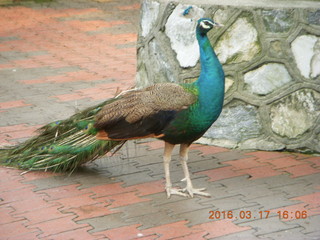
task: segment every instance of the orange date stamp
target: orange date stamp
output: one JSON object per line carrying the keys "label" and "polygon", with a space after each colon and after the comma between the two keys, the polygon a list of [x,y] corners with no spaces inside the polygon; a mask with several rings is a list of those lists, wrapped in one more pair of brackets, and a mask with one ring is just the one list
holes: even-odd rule
{"label": "orange date stamp", "polygon": [[302,210],[292,211],[285,211],[287,210],[282,211],[272,212],[267,210],[254,212],[249,210],[250,211],[241,210],[243,211],[235,211],[231,210],[227,211],[221,211],[217,210],[215,211],[209,211],[209,219],[212,220],[233,219],[231,220],[244,219],[267,219],[272,216],[278,216],[280,220],[281,219],[289,220],[294,219],[305,219],[308,217],[308,213],[306,210],[300,211]]}

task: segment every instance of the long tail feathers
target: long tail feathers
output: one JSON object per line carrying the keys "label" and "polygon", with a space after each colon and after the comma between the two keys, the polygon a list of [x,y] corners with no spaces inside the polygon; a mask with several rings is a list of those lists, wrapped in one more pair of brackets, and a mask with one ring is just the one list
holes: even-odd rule
{"label": "long tail feathers", "polygon": [[51,123],[39,129],[40,134],[21,144],[15,147],[0,150],[0,163],[7,166],[11,166],[29,170],[41,170],[64,171],[72,171],[78,166],[86,162],[94,160],[112,150],[119,144],[120,148],[125,141],[104,141],[96,139],[97,130],[93,127],[95,114],[105,105],[115,100],[111,99],[96,106],[87,109],[74,115],[68,119]]}

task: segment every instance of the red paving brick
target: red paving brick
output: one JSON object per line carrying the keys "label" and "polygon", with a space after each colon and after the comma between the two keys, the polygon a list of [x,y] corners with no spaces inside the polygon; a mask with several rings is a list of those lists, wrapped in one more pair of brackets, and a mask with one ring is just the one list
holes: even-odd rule
{"label": "red paving brick", "polygon": [[291,174],[291,177],[295,178],[307,175],[315,174],[320,172],[320,169],[317,169],[310,166],[310,164],[301,164],[296,166],[284,168],[283,170]]}
{"label": "red paving brick", "polygon": [[27,240],[37,239],[37,235],[38,235],[42,232],[38,232],[40,231],[36,229],[29,229],[23,225],[28,221],[24,220],[20,220],[22,221],[13,222],[6,224],[1,225],[0,239],[11,239],[29,239]]}
{"label": "red paving brick", "polygon": [[245,154],[248,155],[257,157],[259,161],[270,160],[270,159],[279,158],[286,156],[287,154],[280,152],[271,152],[263,151],[260,151],[256,152],[252,152]]}
{"label": "red paving brick", "polygon": [[111,204],[98,203],[97,204],[91,205],[82,205],[78,207],[73,208],[73,207],[63,211],[65,213],[74,213],[76,216],[75,221],[79,221],[85,219],[98,217],[103,216],[110,214],[112,214],[118,212],[114,210],[110,210],[107,206]]}
{"label": "red paving brick", "polygon": [[203,155],[209,155],[221,152],[227,152],[228,150],[228,149],[221,147],[213,146],[209,146],[197,144],[192,144],[190,147],[190,149],[199,150],[202,154]]}
{"label": "red paving brick", "polygon": [[113,27],[119,25],[127,24],[127,22],[125,21],[114,21],[108,22],[100,20],[94,20],[86,21],[74,20],[72,21],[68,21],[68,25],[69,25],[82,31],[93,31],[98,30],[102,28],[108,28]]}
{"label": "red paving brick", "polygon": [[244,169],[253,168],[265,166],[268,164],[264,163],[261,163],[256,160],[256,158],[246,158],[237,160],[230,161],[226,161],[223,163],[231,165],[236,169],[239,170]]}
{"label": "red paving brick", "polygon": [[131,186],[138,191],[138,195],[141,196],[143,196],[157,193],[164,192],[164,185],[165,185],[163,180],[158,180],[160,181],[154,181],[140,184]]}
{"label": "red paving brick", "polygon": [[[68,101],[81,99],[86,98],[90,98],[94,100],[103,100],[114,97],[115,95],[115,91],[114,84],[111,83],[109,84],[100,85],[100,87],[90,88],[74,91],[78,93],[75,93],[67,94],[52,96],[56,98],[57,98],[61,101]],[[120,89],[123,90],[125,89]]]}
{"label": "red paving brick", "polygon": [[24,138],[29,138],[36,135],[36,130],[42,126],[38,125],[34,126],[29,126],[25,124],[18,124],[20,125],[16,125],[10,126],[0,127],[0,139],[7,141]]}
{"label": "red paving brick", "polygon": [[17,101],[1,102],[0,105],[0,109],[4,109],[13,108],[20,107],[29,106],[32,104],[26,104],[24,100],[19,100]]}
{"label": "red paving brick", "polygon": [[42,222],[46,222],[52,220],[61,218],[65,216],[69,216],[73,214],[62,214],[61,211],[57,210],[62,206],[58,205],[51,206],[48,204],[49,206],[38,209],[34,209],[34,210],[18,214],[15,214],[16,217],[20,216],[25,218],[29,221],[24,225],[27,226],[37,224]]}
{"label": "red paving brick", "polygon": [[79,184],[72,184],[74,185],[70,185],[52,188],[40,191],[38,192],[42,192],[49,196],[45,199],[50,201],[57,200],[64,198],[76,197],[77,196],[85,194],[93,194],[92,192],[86,189],[80,190],[77,188],[81,185]]}
{"label": "red paving brick", "polygon": [[52,96],[58,99],[58,100],[63,102],[64,101],[69,101],[83,99],[87,97],[85,96],[83,96],[79,94],[73,93],[75,94],[66,94],[54,96]]}
{"label": "red paving brick", "polygon": [[251,180],[256,179],[263,178],[275,176],[282,174],[282,173],[273,169],[272,167],[268,166],[260,166],[262,167],[258,167],[242,170],[238,172],[240,172],[244,174],[248,174],[252,177],[250,178]]}
{"label": "red paving brick", "polygon": [[15,214],[22,214],[30,212],[47,207],[54,206],[56,206],[57,205],[53,203],[51,204],[46,202],[42,197],[35,195],[35,196],[27,198],[27,199],[19,201],[13,202],[8,203],[8,206],[10,206],[14,208],[15,210]]}
{"label": "red paving brick", "polygon": [[9,185],[13,188],[1,189],[2,191],[1,199],[2,197],[2,202],[7,203],[11,202],[15,202],[25,200],[27,200],[31,198],[37,198],[43,195],[38,195],[33,192],[32,190],[34,187],[22,184],[21,185],[20,180],[18,184]]}
{"label": "red paving brick", "polygon": [[142,231],[138,230],[138,227],[142,226],[139,224],[134,224],[136,225],[131,225],[108,230],[100,232],[98,233],[105,235],[107,238],[112,239],[133,239],[141,235],[137,235],[140,234],[142,235]]}
{"label": "red paving brick", "polygon": [[205,237],[207,234],[207,232],[202,231],[204,232],[199,232],[188,234],[188,235],[176,238],[174,239],[177,240],[194,240],[205,239]]}
{"label": "red paving brick", "polygon": [[307,203],[309,208],[311,208],[320,207],[320,192],[316,192],[316,193],[306,195],[293,198],[292,200],[297,200]]}
{"label": "red paving brick", "polygon": [[134,4],[130,5],[122,6],[117,7],[121,10],[126,10],[139,9],[140,8],[140,4]]}
{"label": "red paving brick", "polygon": [[223,167],[209,170],[198,172],[197,171],[196,175],[206,175],[210,178],[209,181],[216,181],[224,179],[231,178],[238,176],[245,175],[246,173],[239,172],[235,171],[233,166],[226,166],[228,167]]}
{"label": "red paving brick", "polygon": [[272,168],[277,169],[279,169],[288,167],[300,165],[304,163],[303,161],[299,161],[295,159],[294,160],[294,156],[290,156],[290,157],[279,158],[265,161],[275,166]]}
{"label": "red paving brick", "polygon": [[20,239],[27,240],[32,240],[37,239],[37,236],[42,232],[40,232],[35,229],[32,230],[33,232],[24,233],[20,235],[21,234],[14,235],[16,236],[12,236],[8,239],[13,240],[22,240]]}
{"label": "red paving brick", "polygon": [[[95,194],[93,197],[96,198],[108,196],[114,195],[127,192],[134,191],[136,190],[132,188],[126,188],[122,187],[123,183],[124,182],[118,182],[120,183],[115,183],[102,185],[91,187],[90,190],[91,191]],[[86,191],[86,189],[83,189],[83,191]]]}
{"label": "red paving brick", "polygon": [[3,188],[5,189],[7,188],[11,190],[11,188],[6,187],[6,183],[11,183],[12,181],[13,180],[19,182],[25,178],[21,175],[21,170],[13,168],[0,168],[0,175],[4,177],[2,178],[0,178],[0,182]]}
{"label": "red paving brick", "polygon": [[106,197],[97,198],[96,200],[100,202],[110,203],[112,204],[108,207],[111,208],[115,208],[123,206],[126,206],[131,204],[143,202],[148,201],[150,199],[142,198],[136,195],[138,193],[134,192],[126,192],[128,193],[123,193]]}
{"label": "red paving brick", "polygon": [[18,221],[25,220],[25,218],[23,217],[12,216],[15,210],[12,207],[8,206],[4,206],[0,207],[0,225],[2,225]]}
{"label": "red paving brick", "polygon": [[41,239],[46,240],[74,240],[88,240],[103,239],[103,236],[94,236],[87,231],[91,230],[91,227],[85,227],[83,228],[77,229],[73,229],[69,231],[66,231],[51,235],[50,236],[41,238]]}
{"label": "red paving brick", "polygon": [[133,239],[137,240],[157,240],[158,239],[158,235],[154,234],[150,235],[143,237],[139,237]]}
{"label": "red paving brick", "polygon": [[309,219],[309,217],[316,215],[320,215],[320,192],[315,193],[301,196],[290,199],[290,200],[295,201],[299,201],[303,203],[292,204],[294,205],[287,206],[280,208],[274,209],[270,212],[276,213],[279,218],[283,221],[290,221],[298,219]]}
{"label": "red paving brick", "polygon": [[39,84],[48,82],[53,81],[56,79],[61,81],[63,80],[67,80],[71,81],[73,80],[69,77],[62,75],[55,75],[57,76],[45,77],[39,79],[25,80],[21,80],[19,81],[25,84]]}
{"label": "red paving brick", "polygon": [[[21,176],[23,176],[23,180],[22,183],[34,180],[38,180],[44,178],[48,178],[52,177],[59,176],[63,175],[63,173],[52,172],[34,171],[30,171],[28,172],[24,172],[26,173]],[[20,171],[19,173],[21,173]]]}
{"label": "red paving brick", "polygon": [[319,167],[320,165],[320,156],[318,157],[310,157],[306,159],[303,159],[304,162],[308,162],[313,164],[310,164],[314,167]]}
{"label": "red paving brick", "polygon": [[49,201],[52,202],[58,203],[64,207],[61,210],[65,211],[71,208],[77,208],[86,205],[92,205],[97,203],[98,202],[91,198],[92,194],[93,193],[87,193],[79,195],[76,196],[66,197],[55,200]]}
{"label": "red paving brick", "polygon": [[74,216],[67,216],[61,218],[55,219],[48,221],[36,224],[35,224],[31,227],[34,227],[39,229],[44,233],[39,236],[41,238],[49,236],[58,234],[64,232],[70,231],[74,231],[83,228],[87,228],[91,227],[86,224],[78,224],[73,221]]}
{"label": "red paving brick", "polygon": [[37,84],[53,82],[56,83],[70,82],[81,81],[94,81],[102,79],[102,77],[95,73],[91,73],[86,71],[79,71],[77,72],[69,72],[63,75],[58,75],[45,77],[37,79],[27,80],[21,80],[22,83],[29,84]]}
{"label": "red paving brick", "polygon": [[[23,179],[18,176],[10,176],[6,179],[1,180],[0,191],[7,194],[11,194],[9,193],[16,191],[14,190],[19,190],[24,188],[28,188],[29,186],[23,185],[22,186],[21,181]],[[2,178],[4,178],[8,176],[5,174],[1,174]],[[0,172],[3,173],[3,171]],[[11,197],[10,199],[12,200]]]}

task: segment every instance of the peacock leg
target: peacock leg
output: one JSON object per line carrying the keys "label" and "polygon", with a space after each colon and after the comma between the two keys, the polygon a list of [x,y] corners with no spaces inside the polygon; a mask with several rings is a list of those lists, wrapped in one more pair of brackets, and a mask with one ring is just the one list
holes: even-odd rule
{"label": "peacock leg", "polygon": [[203,196],[208,196],[206,197],[212,196],[208,193],[204,192],[205,188],[196,189],[194,188],[193,187],[190,177],[189,171],[187,163],[188,159],[189,144],[181,144],[180,149],[180,161],[184,172],[185,178],[181,180],[184,181],[186,181],[186,188],[183,189],[183,192],[188,192],[188,193],[192,198],[195,194]]}
{"label": "peacock leg", "polygon": [[166,186],[165,188],[167,193],[167,197],[170,198],[171,195],[174,194],[187,197],[187,194],[183,193],[181,189],[172,188],[172,185],[170,175],[170,168],[171,156],[173,149],[175,145],[165,142],[165,146],[163,158],[164,164],[165,177],[166,181]]}

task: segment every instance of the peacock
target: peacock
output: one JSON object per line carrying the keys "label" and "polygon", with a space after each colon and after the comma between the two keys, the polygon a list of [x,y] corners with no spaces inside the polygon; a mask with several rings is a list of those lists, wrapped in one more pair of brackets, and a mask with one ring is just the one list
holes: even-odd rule
{"label": "peacock", "polygon": [[[217,119],[221,113],[224,99],[224,71],[208,39],[207,34],[212,28],[222,26],[208,18],[202,18],[197,21],[196,32],[196,37],[199,45],[201,70],[199,78],[194,82],[181,84],[171,83],[160,83],[141,89],[135,89],[126,91],[97,105],[75,114],[66,120],[56,121],[44,126],[38,130],[40,134],[17,146],[1,150],[0,154],[1,164],[29,170],[72,171],[78,166],[89,161],[92,161],[110,151],[117,151],[128,140],[146,138],[155,138],[165,141],[163,158],[166,184],[165,189],[168,198],[173,194],[191,198],[195,195],[210,196],[204,188],[194,189],[190,176],[187,164],[189,147],[191,143],[200,138]],[[173,149],[176,144],[180,144],[180,159],[185,178],[181,181],[186,181],[186,188],[173,188],[170,176],[170,162]]]}

